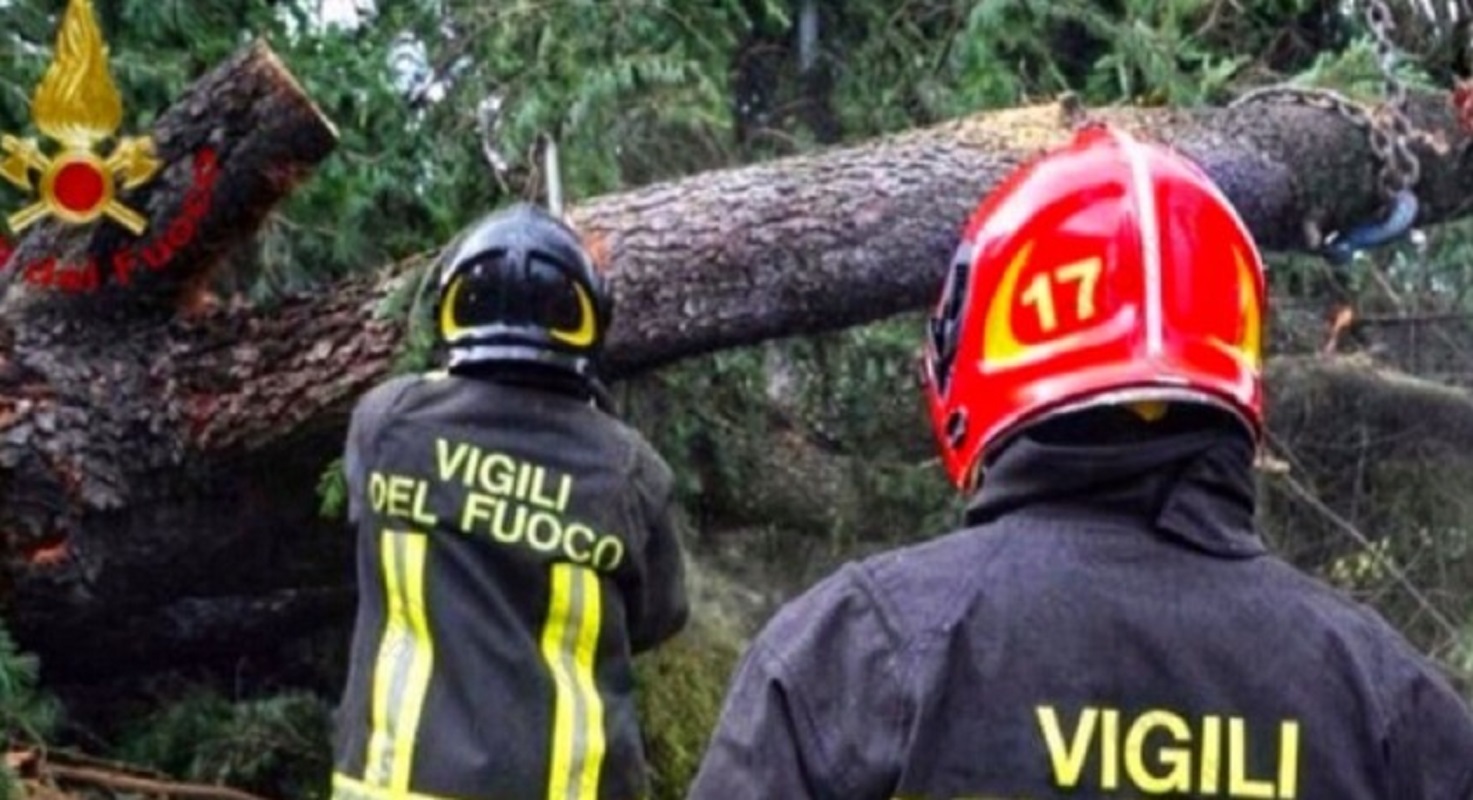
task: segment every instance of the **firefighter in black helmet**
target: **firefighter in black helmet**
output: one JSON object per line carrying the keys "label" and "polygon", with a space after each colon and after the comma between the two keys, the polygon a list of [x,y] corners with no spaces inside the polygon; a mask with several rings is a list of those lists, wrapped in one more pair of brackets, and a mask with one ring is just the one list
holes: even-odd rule
{"label": "firefighter in black helmet", "polygon": [[349,673],[335,727],[334,799],[547,798],[578,800],[643,797],[648,783],[632,692],[631,656],[667,640],[683,627],[687,614],[681,553],[672,527],[672,471],[644,439],[609,413],[597,375],[598,357],[613,310],[600,273],[574,230],[536,207],[521,205],[484,218],[453,245],[440,275],[435,317],[449,361],[445,372],[396,377],[366,394],[353,413],[345,457],[351,519],[357,527],[359,600]]}
{"label": "firefighter in black helmet", "polygon": [[544,374],[559,374],[591,384],[596,383],[595,365],[612,312],[612,303],[590,256],[572,230],[536,206],[522,204],[487,218],[460,241],[440,277],[436,314],[442,338],[449,350],[450,371],[506,370],[507,365],[518,365],[513,372],[528,366],[551,367],[554,371],[536,370]]}

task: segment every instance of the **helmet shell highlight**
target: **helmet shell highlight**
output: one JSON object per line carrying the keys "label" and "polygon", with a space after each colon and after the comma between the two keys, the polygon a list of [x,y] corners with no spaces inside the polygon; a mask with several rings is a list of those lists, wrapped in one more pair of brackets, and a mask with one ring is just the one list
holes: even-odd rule
{"label": "helmet shell highlight", "polygon": [[1243,221],[1208,176],[1185,157],[1107,127],[1082,130],[1069,144],[1020,168],[984,199],[968,221],[931,318],[924,354],[923,378],[931,422],[948,476],[961,489],[975,485],[983,459],[1022,428],[1055,414],[1093,404],[1164,400],[1209,403],[1235,412],[1256,440],[1262,433],[1261,338],[1265,287],[1261,257]]}
{"label": "helmet shell highlight", "polygon": [[603,278],[579,236],[570,227],[538,207],[523,203],[487,216],[471,227],[452,247],[441,269],[434,312],[440,338],[447,346],[451,371],[491,363],[528,362],[549,365],[583,375],[591,375],[612,318],[612,304]]}

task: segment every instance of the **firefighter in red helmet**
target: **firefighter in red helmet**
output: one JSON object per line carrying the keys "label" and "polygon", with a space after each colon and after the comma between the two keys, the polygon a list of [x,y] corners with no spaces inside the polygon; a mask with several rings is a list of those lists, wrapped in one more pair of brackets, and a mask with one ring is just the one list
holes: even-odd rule
{"label": "firefighter in red helmet", "polygon": [[1184,157],[1108,128],[1094,127],[1016,172],[982,203],[969,222],[929,326],[924,372],[930,414],[946,471],[970,497],[965,530],[846,566],[779,611],[744,655],[690,797],[698,800],[1111,797],[1358,798],[1445,800],[1473,798],[1473,720],[1447,682],[1380,618],[1270,555],[1254,527],[1253,456],[1262,431],[1261,336],[1265,292],[1260,257],[1242,221],[1208,177]]}

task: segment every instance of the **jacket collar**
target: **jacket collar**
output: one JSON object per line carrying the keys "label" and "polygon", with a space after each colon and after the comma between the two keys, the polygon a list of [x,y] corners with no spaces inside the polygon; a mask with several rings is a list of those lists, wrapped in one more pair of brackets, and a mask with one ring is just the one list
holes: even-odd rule
{"label": "jacket collar", "polygon": [[1253,445],[1239,430],[1209,429],[1169,434],[1130,444],[1076,445],[1041,441],[1025,433],[999,453],[986,470],[983,485],[967,507],[967,524],[982,524],[1012,512],[1092,519],[1116,518],[1142,524],[1168,539],[1217,556],[1243,558],[1265,554],[1266,548],[1252,524],[1257,496],[1252,471]]}
{"label": "jacket collar", "polygon": [[492,363],[465,365],[450,371],[455,374],[474,379],[488,381],[502,385],[546,391],[571,397],[581,401],[591,401],[595,396],[589,379],[566,370],[539,364],[520,362],[496,362]]}

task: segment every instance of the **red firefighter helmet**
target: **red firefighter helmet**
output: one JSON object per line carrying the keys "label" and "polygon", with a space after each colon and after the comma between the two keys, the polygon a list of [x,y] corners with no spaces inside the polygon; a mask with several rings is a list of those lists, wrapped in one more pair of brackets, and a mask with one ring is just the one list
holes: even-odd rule
{"label": "red firefighter helmet", "polygon": [[1237,414],[1256,441],[1262,435],[1261,332],[1264,284],[1261,258],[1243,221],[1207,175],[1183,156],[1109,128],[1093,127],[1080,132],[1071,143],[1019,169],[981,203],[967,224],[930,322],[923,375],[932,423],[949,477],[963,491],[976,487],[984,459],[1024,427],[1055,415],[1097,405],[1184,401],[1216,405]]}

